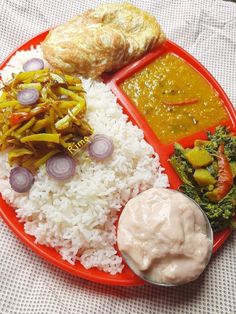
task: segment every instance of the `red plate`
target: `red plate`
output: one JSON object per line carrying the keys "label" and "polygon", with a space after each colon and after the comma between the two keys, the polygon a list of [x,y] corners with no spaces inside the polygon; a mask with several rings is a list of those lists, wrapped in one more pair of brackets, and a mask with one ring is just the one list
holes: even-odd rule
{"label": "red plate", "polygon": [[[110,82],[112,91],[118,98],[118,100],[123,107],[125,112],[133,123],[138,125],[144,132],[146,140],[153,146],[155,150],[160,156],[161,163],[165,168],[172,188],[176,188],[180,185],[180,180],[168,162],[168,157],[173,151],[173,144],[164,146],[157,138],[145,120],[128,98],[119,88],[119,84],[125,79],[164,53],[171,52],[176,54],[189,63],[199,72],[200,72],[219,94],[229,115],[229,119],[224,123],[231,128],[231,130],[236,131],[236,114],[232,105],[226,94],[211,75],[199,62],[177,45],[167,40],[165,44],[149,53],[140,60],[135,62],[119,71],[105,80]],[[126,286],[135,286],[144,284],[126,265],[121,275],[110,275],[94,268],[87,271],[78,261],[75,266],[71,265],[67,262],[62,260],[61,256],[52,248],[40,245],[35,243],[35,237],[25,234],[23,224],[19,222],[16,217],[14,209],[7,205],[0,195],[0,214],[4,220],[11,229],[23,242],[35,252],[44,258],[49,262],[66,271],[72,274],[88,280],[104,284]],[[17,51],[30,49],[30,47],[41,43],[45,38],[48,32],[46,31],[30,40],[13,52],[1,65],[0,69],[3,69],[10,59]],[[230,228],[214,235],[214,252],[223,244],[231,233]],[[195,138],[205,138],[205,132],[199,132],[199,133],[179,141],[185,147],[192,145]],[[209,129],[214,129],[214,126],[210,126]]]}

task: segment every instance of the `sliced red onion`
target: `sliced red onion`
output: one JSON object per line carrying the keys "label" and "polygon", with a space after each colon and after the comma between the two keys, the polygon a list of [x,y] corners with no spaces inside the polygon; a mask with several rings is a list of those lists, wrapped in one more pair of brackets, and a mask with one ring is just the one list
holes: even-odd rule
{"label": "sliced red onion", "polygon": [[58,97],[62,100],[65,100],[69,98],[67,95],[61,95]]}
{"label": "sliced red onion", "polygon": [[11,170],[9,179],[10,183],[11,186],[13,190],[19,193],[23,193],[29,191],[34,182],[34,178],[32,173],[27,169],[22,167],[16,167]]}
{"label": "sliced red onion", "polygon": [[38,90],[31,88],[33,89],[24,89],[18,92],[17,95],[17,99],[21,105],[31,105],[35,104],[38,100],[40,96]]}
{"label": "sliced red onion", "polygon": [[98,160],[103,160],[107,158],[112,155],[114,148],[112,140],[108,136],[100,134],[96,135],[95,135],[92,141],[89,145],[89,155],[93,158],[97,159]]}
{"label": "sliced red onion", "polygon": [[44,63],[42,59],[37,58],[33,58],[29,60],[23,65],[23,70],[26,72],[30,71],[34,71],[44,69]]}
{"label": "sliced red onion", "polygon": [[76,164],[73,158],[72,158],[68,155],[67,154],[59,153],[47,160],[46,165],[47,174],[57,180],[65,180],[71,178],[75,173]]}

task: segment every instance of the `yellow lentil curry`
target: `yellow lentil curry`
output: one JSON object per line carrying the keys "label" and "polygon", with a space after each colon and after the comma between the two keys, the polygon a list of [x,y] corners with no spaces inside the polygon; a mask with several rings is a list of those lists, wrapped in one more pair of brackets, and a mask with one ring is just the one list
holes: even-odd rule
{"label": "yellow lentil curry", "polygon": [[162,56],[149,65],[126,80],[120,86],[134,103],[147,120],[150,126],[162,143],[168,144],[195,133],[227,119],[227,114],[219,97],[216,92],[202,76],[187,63],[175,55],[169,53]]}

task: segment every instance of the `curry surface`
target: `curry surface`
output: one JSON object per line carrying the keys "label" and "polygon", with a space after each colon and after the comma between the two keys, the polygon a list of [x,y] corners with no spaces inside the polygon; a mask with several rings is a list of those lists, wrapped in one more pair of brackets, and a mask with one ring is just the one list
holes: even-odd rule
{"label": "curry surface", "polygon": [[[168,144],[207,128],[228,119],[228,117],[221,100],[216,92],[202,76],[187,63],[173,54],[168,53],[162,56],[126,80],[121,85],[122,90],[126,93],[146,119],[154,132],[162,143]],[[191,104],[184,104],[183,102],[187,103],[192,101],[197,103]]]}

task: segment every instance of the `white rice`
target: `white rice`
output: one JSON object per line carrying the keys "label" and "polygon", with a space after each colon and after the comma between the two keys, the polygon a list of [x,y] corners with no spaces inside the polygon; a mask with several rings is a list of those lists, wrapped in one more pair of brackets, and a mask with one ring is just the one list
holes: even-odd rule
{"label": "white rice", "polygon": [[20,72],[24,70],[22,68],[24,63],[28,60],[32,58],[38,58],[43,59],[46,67],[50,67],[49,63],[44,59],[43,58],[43,54],[39,44],[38,46],[34,47],[31,47],[31,49],[26,51],[17,51],[16,53],[11,59],[8,63],[3,70],[0,71],[0,76],[2,77],[2,81],[5,82],[9,81],[12,77],[12,74]]}
{"label": "white rice", "polygon": [[[78,162],[75,177],[65,182],[55,181],[48,176],[44,165],[40,168],[35,178],[35,182],[31,189],[28,193],[20,194],[12,190],[8,181],[10,169],[5,152],[0,154],[0,189],[2,196],[16,208],[16,214],[24,224],[25,232],[34,236],[37,243],[53,247],[60,253],[63,259],[73,264],[78,260],[87,268],[96,267],[106,272],[113,274],[121,272],[123,267],[122,261],[113,246],[116,242],[116,232],[114,224],[117,214],[130,198],[153,186],[165,188],[168,184],[167,176],[163,174],[159,163],[158,156],[154,154],[153,148],[143,139],[143,132],[126,120],[127,116],[123,114],[121,108],[116,102],[115,97],[106,85],[102,83],[84,80],[84,86],[87,93],[87,118],[96,132],[109,135],[113,140],[115,149],[111,158],[103,162],[97,162],[90,159],[85,149],[78,154]],[[8,65],[2,72],[2,77],[4,81],[10,80],[12,74],[21,71],[23,63],[33,57],[42,57],[40,47],[28,51],[18,52],[11,60]]]}

